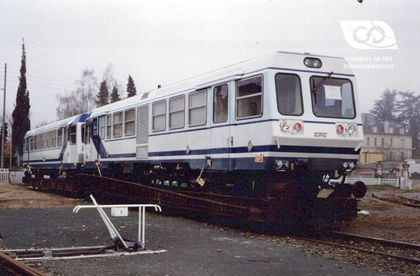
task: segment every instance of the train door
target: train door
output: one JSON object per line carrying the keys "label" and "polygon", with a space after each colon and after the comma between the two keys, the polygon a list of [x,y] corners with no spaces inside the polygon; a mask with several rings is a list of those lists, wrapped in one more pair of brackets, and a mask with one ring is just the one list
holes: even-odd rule
{"label": "train door", "polygon": [[87,162],[92,161],[91,158],[94,157],[92,153],[91,138],[91,128],[92,122],[90,121],[86,121],[86,123],[82,124],[81,127],[81,132],[82,148],[81,148],[83,156],[83,162]]}
{"label": "train door", "polygon": [[148,105],[144,105],[137,108],[136,133],[137,137],[136,138],[136,158],[139,159],[148,159],[148,141],[149,119],[149,107]]}
{"label": "train door", "polygon": [[73,124],[68,127],[69,143],[69,150],[68,154],[69,156],[68,161],[71,163],[75,164],[78,162],[78,158],[77,139],[77,125],[75,124]]}
{"label": "train door", "polygon": [[215,86],[212,88],[212,118],[213,126],[211,129],[211,141],[212,157],[214,160],[214,169],[219,170],[230,170],[234,169],[234,163],[231,159],[231,151],[233,144],[233,138],[231,132],[229,111],[230,107],[229,98],[232,97],[229,85],[227,83]]}

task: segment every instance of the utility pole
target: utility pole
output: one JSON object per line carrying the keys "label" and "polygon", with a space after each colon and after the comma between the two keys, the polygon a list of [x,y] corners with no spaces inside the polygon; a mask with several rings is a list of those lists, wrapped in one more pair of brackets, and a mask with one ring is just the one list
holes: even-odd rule
{"label": "utility pole", "polygon": [[1,168],[4,168],[4,152],[5,134],[5,115],[6,97],[6,87],[7,69],[7,63],[5,63],[4,70],[4,87],[3,92],[4,90],[3,109],[2,128],[1,147]]}

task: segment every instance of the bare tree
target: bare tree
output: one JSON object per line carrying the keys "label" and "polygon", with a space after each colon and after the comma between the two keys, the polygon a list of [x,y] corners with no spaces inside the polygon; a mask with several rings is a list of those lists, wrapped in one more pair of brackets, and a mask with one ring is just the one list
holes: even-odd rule
{"label": "bare tree", "polygon": [[59,103],[58,107],[56,108],[56,112],[58,119],[62,119],[66,118],[82,113],[86,112],[90,112],[95,106],[95,93],[98,88],[98,83],[97,79],[94,75],[94,70],[84,69],[82,73],[81,79],[78,83],[78,87],[77,89],[63,95],[57,95],[57,99]]}

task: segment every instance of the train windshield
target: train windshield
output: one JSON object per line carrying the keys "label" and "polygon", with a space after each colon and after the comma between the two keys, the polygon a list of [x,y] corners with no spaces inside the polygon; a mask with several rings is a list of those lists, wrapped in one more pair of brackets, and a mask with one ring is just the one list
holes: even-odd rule
{"label": "train windshield", "polygon": [[355,112],[353,91],[353,87],[351,81],[347,79],[320,77],[315,76],[310,79],[311,87],[311,92],[313,111],[316,116],[320,117],[341,118],[350,119],[355,118]]}
{"label": "train windshield", "polygon": [[297,75],[291,74],[278,73],[275,77],[276,93],[277,97],[277,101],[278,111],[283,115],[302,115],[303,111],[302,100],[301,84],[300,79]]}

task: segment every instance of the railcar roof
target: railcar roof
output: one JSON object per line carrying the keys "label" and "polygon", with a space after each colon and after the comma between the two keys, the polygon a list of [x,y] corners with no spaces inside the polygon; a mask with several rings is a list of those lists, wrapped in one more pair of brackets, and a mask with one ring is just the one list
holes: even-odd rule
{"label": "railcar roof", "polygon": [[43,133],[62,127],[69,125],[80,120],[80,119],[85,120],[89,113],[85,113],[83,114],[75,115],[75,116],[58,121],[33,129],[32,129],[26,133],[25,137],[32,136],[42,133]]}
{"label": "railcar roof", "polygon": [[[269,68],[290,70],[295,71],[322,73],[329,73],[331,72],[349,75],[352,75],[351,70],[346,67],[347,62],[343,58],[338,57],[319,55],[315,55],[308,53],[280,52],[280,51],[261,57],[247,60],[228,66],[203,74],[178,82],[174,83],[152,91],[121,100],[115,103],[109,104],[96,109],[92,112],[91,117],[95,117],[112,112],[125,109],[139,104],[144,101],[145,103],[159,98],[168,96],[176,92],[197,90],[201,88],[205,88],[215,84],[241,77],[248,74]],[[320,58],[323,64],[322,68],[306,68],[303,62],[305,57],[315,57]]]}

